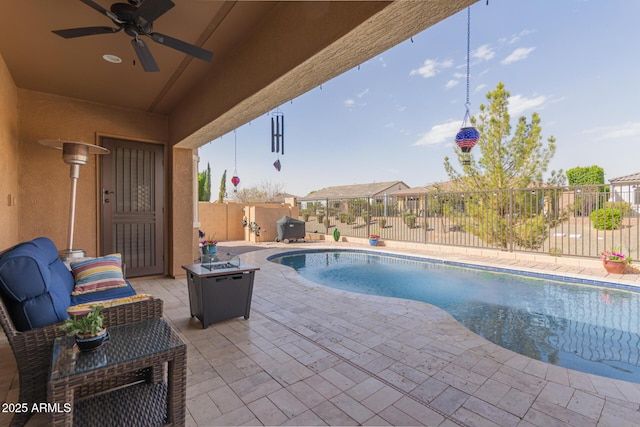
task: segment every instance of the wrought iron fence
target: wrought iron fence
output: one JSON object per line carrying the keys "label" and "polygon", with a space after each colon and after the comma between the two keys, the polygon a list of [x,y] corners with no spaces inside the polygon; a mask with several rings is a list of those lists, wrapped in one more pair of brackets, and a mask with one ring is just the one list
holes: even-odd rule
{"label": "wrought iron fence", "polygon": [[298,202],[301,218],[306,222],[306,232],[331,234],[334,228],[338,228],[342,236],[366,238],[371,234],[379,234],[383,240],[412,242],[542,253],[559,256],[599,257],[603,250],[618,250],[636,260],[640,259],[638,243],[640,235],[640,183],[612,186],[546,187],[492,191],[455,192],[431,191],[412,194],[404,190],[395,194],[332,199],[305,199]]}

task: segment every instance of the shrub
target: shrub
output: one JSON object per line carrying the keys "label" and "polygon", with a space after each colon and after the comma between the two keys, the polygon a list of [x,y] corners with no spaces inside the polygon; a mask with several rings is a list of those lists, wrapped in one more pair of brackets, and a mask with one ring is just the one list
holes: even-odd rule
{"label": "shrub", "polygon": [[368,211],[363,211],[362,213],[362,217],[366,225],[367,224],[370,222],[371,216]]}
{"label": "shrub", "polygon": [[631,204],[627,202],[619,201],[615,202],[606,202],[605,205],[605,209],[618,209],[620,212],[621,218],[625,218],[629,216],[631,212]]}
{"label": "shrub", "polygon": [[403,219],[406,225],[411,228],[414,228],[416,224],[416,216],[411,214],[405,214]]}
{"label": "shrub", "polygon": [[329,217],[325,217],[327,218],[324,218],[323,223],[326,228],[329,228],[330,226],[330,222]]}
{"label": "shrub", "polygon": [[621,214],[619,209],[609,209],[605,208],[593,211],[590,216],[593,225],[595,229],[602,230],[614,230],[619,228],[621,224]]}
{"label": "shrub", "polygon": [[547,237],[547,227],[544,216],[541,214],[528,219],[514,227],[514,237],[517,245],[524,248],[533,249],[539,248]]}
{"label": "shrub", "polygon": [[340,222],[344,223],[349,224],[353,222],[353,217],[351,214],[344,212],[343,212],[339,214],[338,218]]}
{"label": "shrub", "polygon": [[324,214],[320,213],[317,214],[317,219],[318,223],[322,223],[324,218]]}
{"label": "shrub", "polygon": [[378,223],[380,227],[381,228],[385,228],[386,226],[386,219],[384,218],[380,218],[378,221]]}

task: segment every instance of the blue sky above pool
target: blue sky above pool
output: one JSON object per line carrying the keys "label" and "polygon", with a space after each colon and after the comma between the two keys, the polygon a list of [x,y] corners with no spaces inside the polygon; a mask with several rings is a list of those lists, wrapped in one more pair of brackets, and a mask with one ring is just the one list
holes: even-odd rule
{"label": "blue sky above pool", "polygon": [[[241,180],[239,188],[268,183],[282,185],[284,191],[300,196],[327,186],[400,180],[413,187],[448,180],[443,165],[445,156],[454,156],[454,139],[465,113],[466,29],[467,13],[466,9],[345,73],[279,107],[285,118],[285,154],[279,156],[283,169],[279,172],[272,165],[278,155],[271,152],[270,116],[264,115],[200,148],[200,170],[210,163],[215,191],[226,168],[228,194],[232,195],[230,179],[234,172],[234,143],[237,139],[237,173]],[[471,6],[471,58],[470,109],[474,116],[486,99],[485,94],[502,80],[510,94],[512,125],[521,114],[529,119],[534,111],[540,113],[544,138],[555,136],[558,149],[549,170],[595,165],[604,167],[606,179],[638,172],[640,122],[637,112],[639,90],[635,50],[640,38],[636,30],[640,1],[618,0],[610,2],[577,0],[537,1],[529,0],[490,0],[489,5],[482,1]]]}

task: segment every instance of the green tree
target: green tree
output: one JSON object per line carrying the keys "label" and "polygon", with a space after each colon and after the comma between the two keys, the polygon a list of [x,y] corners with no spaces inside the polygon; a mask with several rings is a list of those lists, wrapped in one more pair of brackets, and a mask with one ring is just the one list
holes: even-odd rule
{"label": "green tree", "polygon": [[[458,197],[462,199],[464,216],[460,222],[467,232],[473,233],[486,242],[506,249],[510,242],[529,248],[536,248],[542,245],[549,222],[540,211],[540,195],[537,191],[513,192],[509,190],[538,187],[542,184],[542,176],[555,152],[555,137],[548,137],[546,145],[543,140],[540,116],[534,112],[529,123],[523,115],[513,130],[508,108],[510,94],[501,81],[495,89],[486,94],[488,105],[480,105],[478,117],[470,119],[481,135],[473,153],[468,156],[469,164],[464,164],[465,155],[456,147],[457,157],[463,171],[456,170],[447,156],[443,165],[456,190],[462,192]],[[456,212],[455,218],[460,218],[460,208],[444,205],[444,214]],[[552,177],[557,180],[558,174],[553,172]]]}
{"label": "green tree", "polygon": [[222,176],[219,191],[218,201],[219,203],[223,203],[224,202],[224,198],[226,194],[226,177],[227,171],[225,170]]}
{"label": "green tree", "polygon": [[580,216],[585,216],[590,215],[593,211],[604,207],[609,197],[609,187],[605,185],[604,168],[594,165],[587,167],[575,167],[567,170],[566,175],[570,186],[584,186],[580,190],[580,194],[575,197],[574,204],[574,214]]}
{"label": "green tree", "polygon": [[211,170],[208,162],[206,170],[198,173],[198,201],[204,201],[209,202],[211,198]]}
{"label": "green tree", "polygon": [[570,186],[585,185],[604,184],[604,169],[598,166],[594,165],[587,167],[575,167],[567,170],[566,175]]}

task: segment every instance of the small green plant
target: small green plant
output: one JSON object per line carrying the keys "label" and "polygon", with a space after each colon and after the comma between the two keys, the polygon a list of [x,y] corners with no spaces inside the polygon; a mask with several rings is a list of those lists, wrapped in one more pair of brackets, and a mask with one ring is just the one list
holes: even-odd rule
{"label": "small green plant", "polygon": [[94,336],[103,330],[103,317],[100,313],[104,306],[91,306],[91,310],[85,316],[73,316],[72,318],[66,319],[60,327],[61,330],[66,331],[68,336],[72,336],[76,335],[84,337]]}
{"label": "small green plant", "polygon": [[384,229],[385,227],[386,229],[386,219],[384,218],[380,218],[378,221],[379,226]]}
{"label": "small green plant", "polygon": [[414,228],[416,224],[416,216],[411,214],[405,214],[403,218],[404,221],[406,225],[410,228]]}
{"label": "small green plant", "polygon": [[327,216],[325,219],[324,217],[323,223],[326,228],[329,228],[330,226],[330,220]]}
{"label": "small green plant", "polygon": [[318,223],[322,223],[324,218],[324,214],[318,213],[317,216],[317,221]]}
{"label": "small green plant", "polygon": [[553,247],[549,249],[549,255],[558,257],[562,256],[562,249],[557,247]]}
{"label": "small green plant", "polygon": [[604,208],[593,211],[590,215],[590,217],[593,227],[599,230],[615,230],[619,228],[621,224],[621,213],[619,209],[614,209]]}

